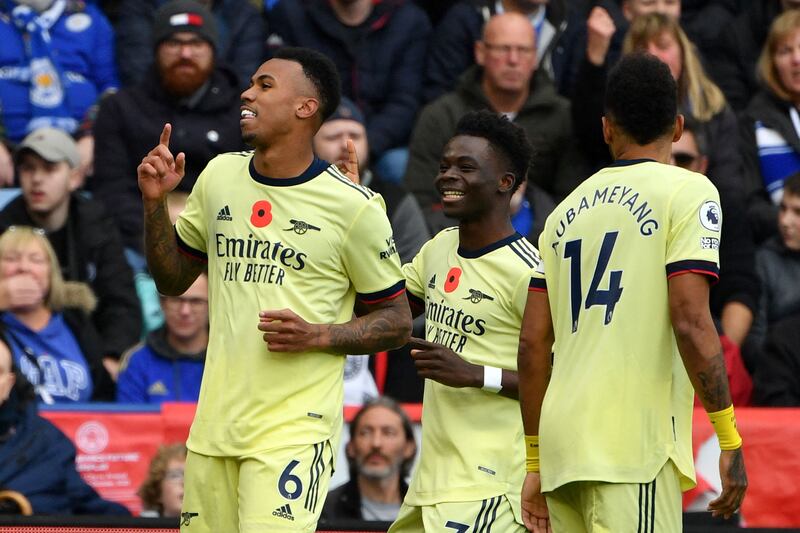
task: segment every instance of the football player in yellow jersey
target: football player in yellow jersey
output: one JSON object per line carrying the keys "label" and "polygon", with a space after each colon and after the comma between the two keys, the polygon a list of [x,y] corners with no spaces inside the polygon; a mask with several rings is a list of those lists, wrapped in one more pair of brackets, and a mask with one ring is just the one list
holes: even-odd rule
{"label": "football player in yellow jersey", "polygon": [[241,129],[244,140],[256,149],[250,153],[223,154],[208,163],[173,230],[167,215],[166,196],[182,179],[186,155],[169,151],[170,125],[165,125],[159,144],[144,158],[137,172],[144,205],[147,262],[160,292],[169,296],[182,294],[208,265],[211,324],[205,374],[189,441],[181,529],[190,533],[314,531],[326,494],[342,422],[342,380],[345,353],[371,353],[404,345],[410,333],[411,321],[403,279],[381,197],[349,181],[334,167],[314,157],[311,139],[339,102],[339,81],[334,64],[321,54],[307,49],[285,48],[261,65],[242,94]]}
{"label": "football player in yellow jersey", "polygon": [[510,219],[510,198],[525,178],[532,151],[523,130],[501,115],[486,110],[466,114],[458,123],[454,137],[445,146],[435,184],[447,215],[460,221],[458,227],[445,229],[424,245],[413,261],[403,266],[408,294],[414,314],[426,313],[426,339],[411,339],[412,355],[420,377],[426,378],[422,420],[423,426],[421,456],[398,517],[390,529],[390,533],[523,532],[518,494],[524,477],[523,431],[517,398],[516,352],[529,281],[539,260],[537,249],[515,230]]}
{"label": "football player in yellow jersey", "polygon": [[717,192],[705,176],[669,166],[672,142],[680,138],[684,119],[677,112],[676,85],[667,66],[651,55],[639,54],[624,57],[609,75],[602,132],[616,162],[587,179],[553,211],[540,238],[541,263],[532,279],[519,347],[519,385],[527,455],[522,501],[524,521],[533,532],[673,532],[682,530],[681,493],[695,484],[691,448],[692,389],[698,394],[719,437],[722,495],[708,505],[713,514],[728,517],[740,507],[747,485],[741,439],[736,428],[722,350],[709,310],[709,286],[718,274],[719,233],[722,221]]}

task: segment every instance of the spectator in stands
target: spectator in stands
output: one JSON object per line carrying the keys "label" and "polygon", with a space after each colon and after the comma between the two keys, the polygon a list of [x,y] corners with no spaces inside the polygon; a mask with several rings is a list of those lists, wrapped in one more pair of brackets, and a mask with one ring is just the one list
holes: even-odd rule
{"label": "spectator in stands", "polygon": [[[91,315],[92,321],[103,343],[102,352],[107,369],[115,376],[119,358],[123,351],[139,339],[141,328],[138,299],[134,288],[132,272],[125,259],[120,235],[102,205],[76,190],[80,181],[78,166],[79,155],[75,142],[67,133],[54,128],[42,128],[28,135],[17,147],[16,158],[22,194],[10,202],[0,213],[0,232],[11,226],[31,226],[43,229],[56,252],[63,278],[68,281],[84,282],[89,284],[98,300],[98,306]],[[8,304],[2,297],[5,292],[0,285],[0,309],[5,309]]]}
{"label": "spectator in stands", "polygon": [[536,66],[534,30],[528,19],[516,12],[493,16],[485,27],[483,37],[475,46],[476,65],[468,69],[461,78],[457,90],[441,97],[424,108],[415,127],[410,144],[410,158],[405,177],[406,185],[418,199],[433,234],[453,223],[443,216],[439,199],[433,185],[444,146],[451,136],[459,119],[470,111],[489,109],[506,115],[524,129],[534,148],[535,155],[529,168],[527,196],[536,216],[530,235],[538,235],[553,204],[546,194],[562,199],[586,176],[582,160],[575,147],[569,115],[569,102],[556,94],[555,89],[546,77],[534,77]]}
{"label": "spectator in stands", "polygon": [[762,0],[747,3],[743,12],[727,25],[714,21],[726,30],[720,32],[718,38],[707,55],[709,69],[731,106],[737,111],[742,111],[759,90],[759,85],[756,75],[756,66],[772,21],[782,12],[788,9],[800,7],[800,0]]}
{"label": "spectator in stands", "polygon": [[[0,41],[2,48],[0,55],[0,70],[4,73],[0,78],[0,124],[3,134],[0,138],[13,146],[34,130],[46,126],[56,127],[75,135],[82,120],[103,94],[116,89],[118,83],[114,59],[113,32],[109,22],[97,7],[80,2],[61,0],[6,0],[0,4]],[[13,168],[8,148],[0,141],[0,185],[9,187],[13,182]],[[81,177],[91,173],[93,139],[85,134],[79,143],[81,158]]]}
{"label": "spectator in stands", "polygon": [[455,5],[449,10],[434,32],[426,64],[426,74],[424,92],[424,101],[429,102],[455,88],[460,75],[475,62],[474,50],[476,42],[480,40],[484,26],[493,15],[508,12],[520,13],[529,19],[536,33],[536,57],[540,72],[548,74],[558,84],[563,66],[563,40],[571,38],[573,33],[568,31],[567,2],[562,0],[470,0]]}
{"label": "spectator in stands", "polygon": [[748,212],[757,242],[761,242],[777,234],[777,213],[785,179],[800,170],[800,116],[796,107],[800,104],[800,79],[796,74],[800,60],[800,10],[788,10],[773,21],[758,61],[758,76],[763,86],[748,105],[741,118],[740,128],[743,158],[743,186],[748,202]]}
{"label": "spectator in stands", "polygon": [[187,449],[184,444],[161,445],[150,463],[147,477],[139,489],[138,494],[142,500],[144,510],[141,516],[174,517],[180,516],[183,497],[184,477]]}
{"label": "spectator in stands", "polygon": [[[259,23],[261,15],[249,0],[198,0],[200,4],[212,13],[220,33],[216,41],[215,58],[218,63],[227,65],[236,73],[239,87],[246,88],[250,80],[251,73],[255,72],[265,57],[266,49],[266,29],[264,24]],[[120,19],[116,25],[117,43],[117,54],[121,81],[124,86],[134,86],[144,79],[153,61],[152,51],[154,14],[168,0],[122,0],[119,7]]]}
{"label": "spectator in stands", "polygon": [[381,397],[366,404],[355,416],[350,424],[350,439],[346,447],[350,477],[346,484],[329,492],[321,516],[323,523],[338,520],[354,519],[380,521],[394,521],[408,488],[406,481],[416,453],[416,442],[409,418],[395,401],[387,397]]}
{"label": "spectator in stands", "polygon": [[772,237],[761,246],[756,255],[756,267],[762,287],[761,297],[752,333],[752,339],[759,347],[763,344],[769,327],[779,321],[794,315],[800,315],[800,173],[795,173],[785,181],[783,194],[777,216],[779,235]]}
{"label": "spectator in stands", "polygon": [[[755,247],[748,221],[743,214],[745,210],[744,198],[739,189],[715,182],[715,176],[709,175],[709,179],[717,186],[724,218],[720,242],[708,242],[707,246],[718,246],[720,255],[720,281],[712,287],[710,299],[712,314],[718,322],[722,333],[737,346],[741,346],[749,332],[758,304],[760,292],[755,270]],[[682,136],[679,141],[673,143],[672,164],[706,175],[709,159],[706,132],[703,124],[690,117],[686,117]]]}
{"label": "spectator in stands", "polygon": [[41,401],[46,403],[81,402],[92,400],[114,400],[113,382],[103,365],[100,340],[88,316],[95,305],[95,299],[89,287],[83,283],[63,281],[55,252],[42,231],[26,227],[10,227],[0,238],[0,281],[8,303],[5,311],[0,312],[0,331],[12,353],[15,363],[34,385]]}
{"label": "spectator in stands", "polygon": [[34,514],[65,515],[81,514],[100,515],[128,515],[128,511],[123,506],[103,499],[84,481],[76,470],[75,459],[76,450],[70,440],[52,424],[37,414],[36,397],[32,387],[14,363],[8,344],[0,341],[0,459],[0,490],[10,490],[21,494],[30,504]]}
{"label": "spectator in stands", "polygon": [[112,209],[125,246],[139,253],[142,249],[143,228],[141,194],[137,185],[136,169],[143,156],[148,153],[153,138],[157,138],[166,122],[172,123],[172,149],[186,154],[186,174],[177,189],[190,192],[200,172],[210,160],[219,153],[243,149],[239,125],[240,105],[238,82],[233,73],[215,62],[214,49],[219,38],[213,15],[200,5],[190,0],[174,0],[158,8],[153,29],[153,43],[155,47],[155,64],[142,83],[132,88],[126,88],[102,101],[95,126],[96,148],[95,174],[89,185],[100,200]]}
{"label": "spectator in stands", "polygon": [[756,405],[776,407],[800,407],[800,315],[794,315],[773,325],[767,335],[763,350],[754,378],[754,393]]}
{"label": "spectator in stands", "polygon": [[421,247],[430,238],[419,203],[402,185],[385,180],[370,167],[369,144],[364,115],[350,99],[343,97],[337,110],[323,124],[314,137],[314,150],[318,157],[336,163],[347,159],[347,139],[352,140],[355,146],[359,165],[360,183],[381,194],[386,204],[387,215],[394,231],[395,244],[402,263],[411,261]]}
{"label": "spectator in stands", "polygon": [[270,22],[275,33],[271,38],[275,45],[300,46],[316,49],[331,58],[337,66],[342,82],[342,93],[356,103],[364,113],[371,161],[382,177],[394,181],[400,181],[406,165],[407,155],[406,145],[420,104],[425,60],[431,28],[425,13],[409,0],[380,1],[366,0],[310,0],[306,2],[286,1],[279,2],[270,13]]}
{"label": "spectator in stands", "polygon": [[198,400],[208,340],[208,284],[206,275],[201,274],[182,296],[161,296],[161,305],[165,319],[165,325],[150,333],[144,342],[133,347],[125,354],[117,386],[117,401],[127,403],[148,403],[159,404],[165,401],[183,401],[194,402]]}

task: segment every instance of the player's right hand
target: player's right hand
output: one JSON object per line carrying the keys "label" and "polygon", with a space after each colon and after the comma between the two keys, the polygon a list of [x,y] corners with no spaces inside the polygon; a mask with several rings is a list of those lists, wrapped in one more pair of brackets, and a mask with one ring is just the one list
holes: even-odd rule
{"label": "player's right hand", "polygon": [[541,492],[541,483],[540,474],[535,472],[528,472],[524,481],[521,496],[521,505],[523,522],[526,528],[534,533],[552,533],[546,501],[544,496]]}
{"label": "player's right hand", "polygon": [[158,145],[147,154],[137,168],[137,173],[139,186],[144,200],[162,200],[165,195],[176,187],[183,177],[185,172],[185,155],[182,151],[174,158],[169,149],[169,143],[171,131],[171,125],[167,123],[162,131]]}
{"label": "player's right hand", "polygon": [[744,498],[748,482],[743,458],[742,447],[735,450],[724,450],[720,452],[719,466],[722,485],[722,493],[718,498],[709,503],[708,510],[712,512],[713,517],[724,516],[726,519],[733,515],[740,506]]}

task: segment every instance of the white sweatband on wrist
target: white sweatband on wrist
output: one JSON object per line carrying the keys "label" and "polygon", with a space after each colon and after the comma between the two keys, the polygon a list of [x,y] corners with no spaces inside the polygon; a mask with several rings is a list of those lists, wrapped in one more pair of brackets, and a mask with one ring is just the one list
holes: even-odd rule
{"label": "white sweatband on wrist", "polygon": [[502,369],[489,366],[484,366],[484,380],[482,390],[494,393],[498,393],[502,388]]}

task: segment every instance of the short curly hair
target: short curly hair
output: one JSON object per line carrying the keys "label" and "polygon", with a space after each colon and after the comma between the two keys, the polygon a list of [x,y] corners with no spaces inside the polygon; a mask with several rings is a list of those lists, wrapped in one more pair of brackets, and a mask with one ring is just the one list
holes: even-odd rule
{"label": "short curly hair", "polygon": [[320,124],[329,118],[338,107],[341,97],[341,83],[337,68],[331,59],[318,51],[306,48],[294,47],[285,47],[280,49],[273,55],[273,59],[281,59],[298,63],[302,67],[304,75],[309,79],[314,86],[320,101]]}
{"label": "short curly hair", "polygon": [[506,116],[486,110],[468,112],[458,121],[454,136],[469,136],[483,138],[487,140],[492,150],[503,162],[510,173],[514,175],[515,179],[512,193],[527,179],[527,173],[533,154],[533,149],[523,129],[509,120]]}
{"label": "short curly hair", "polygon": [[140,487],[138,493],[145,509],[154,510],[161,515],[164,510],[161,501],[161,486],[162,482],[165,478],[169,461],[175,459],[185,459],[187,455],[187,449],[185,445],[178,443],[179,444],[165,445],[160,446],[156,454],[151,461],[148,471],[148,475],[146,479]]}
{"label": "short curly hair", "polygon": [[672,130],[677,114],[677,86],[667,65],[649,53],[638,52],[623,57],[609,73],[605,97],[605,114],[640,146],[649,144]]}

